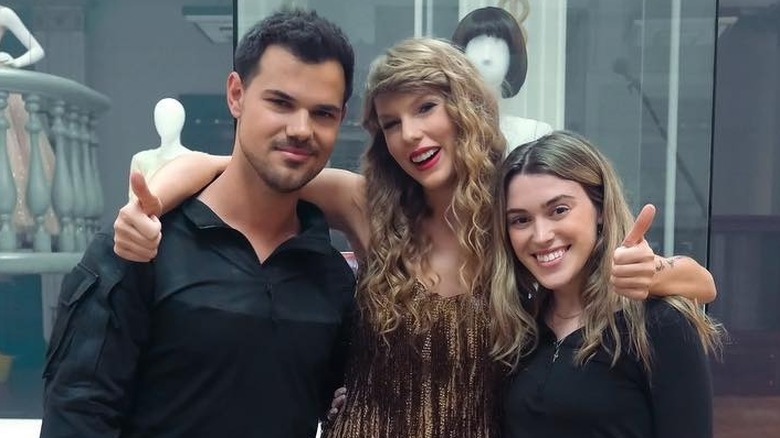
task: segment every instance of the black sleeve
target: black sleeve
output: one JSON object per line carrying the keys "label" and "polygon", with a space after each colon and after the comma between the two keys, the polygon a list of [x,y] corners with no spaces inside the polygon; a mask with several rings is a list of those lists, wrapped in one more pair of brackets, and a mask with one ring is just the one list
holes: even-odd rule
{"label": "black sleeve", "polygon": [[662,300],[649,300],[648,305],[648,333],[653,351],[650,383],[656,437],[671,438],[712,438],[712,392],[711,377],[707,358],[697,333],[689,321],[678,311]]}
{"label": "black sleeve", "polygon": [[320,409],[320,417],[321,421],[326,421],[335,390],[345,385],[345,375],[348,358],[350,352],[354,326],[357,315],[355,299],[355,282],[350,270],[341,282],[342,286],[340,292],[343,299],[343,315],[336,341],[331,356],[331,364],[327,379],[325,383],[324,396],[321,402]]}
{"label": "black sleeve", "polygon": [[99,233],[91,243],[80,263],[64,278],[59,298],[57,314],[48,350],[44,376],[44,405],[41,438],[90,438],[95,437],[108,438],[119,437],[133,399],[133,391],[137,364],[140,351],[147,339],[149,331],[149,313],[153,283],[152,270],[149,264],[128,263],[113,254],[113,237]]}

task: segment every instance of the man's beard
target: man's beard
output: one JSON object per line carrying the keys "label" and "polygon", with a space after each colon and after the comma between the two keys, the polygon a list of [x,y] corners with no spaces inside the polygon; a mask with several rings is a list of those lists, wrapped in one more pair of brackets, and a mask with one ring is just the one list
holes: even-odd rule
{"label": "man's beard", "polygon": [[[250,155],[244,152],[246,160],[261,180],[271,189],[279,193],[285,194],[294,192],[299,190],[309,182],[324,168],[324,164],[318,167],[309,167],[305,164],[301,164],[301,168],[289,167],[283,164],[278,166],[269,163],[265,160]],[[277,150],[279,146],[282,142],[276,141],[271,143],[270,147],[272,151]],[[313,147],[297,143],[292,144],[303,149],[311,151]],[[289,141],[282,144],[287,145],[291,144]],[[309,159],[316,159],[316,154]]]}

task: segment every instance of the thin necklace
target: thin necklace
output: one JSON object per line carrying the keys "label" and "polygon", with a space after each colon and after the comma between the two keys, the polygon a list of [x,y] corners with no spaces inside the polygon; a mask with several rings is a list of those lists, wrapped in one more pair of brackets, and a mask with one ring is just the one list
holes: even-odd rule
{"label": "thin necklace", "polygon": [[575,318],[583,314],[583,310],[580,311],[574,314],[566,316],[563,316],[554,311],[552,312],[554,316],[560,319],[567,320]]}

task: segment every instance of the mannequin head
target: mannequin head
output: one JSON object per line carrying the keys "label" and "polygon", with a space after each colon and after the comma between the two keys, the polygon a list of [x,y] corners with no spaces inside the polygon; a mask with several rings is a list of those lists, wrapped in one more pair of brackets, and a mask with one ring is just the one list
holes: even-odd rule
{"label": "mannequin head", "polygon": [[510,58],[509,47],[504,39],[483,34],[477,36],[470,40],[464,49],[466,55],[475,65],[479,71],[482,77],[489,87],[494,90],[501,90],[501,95],[505,97],[507,93],[504,89],[505,85],[505,79],[509,70],[510,62]]}
{"label": "mannequin head", "polygon": [[507,98],[516,95],[525,81],[527,70],[527,58],[525,40],[518,24],[514,17],[504,9],[495,7],[484,7],[472,11],[461,20],[453,34],[452,41],[463,49],[468,57],[477,67],[487,83],[495,89],[501,89],[501,97]]}
{"label": "mannequin head", "polygon": [[185,120],[185,111],[183,106],[178,100],[171,98],[162,98],[156,105],[154,111],[154,123],[161,140],[161,145],[167,145],[175,142],[179,143],[180,136]]}

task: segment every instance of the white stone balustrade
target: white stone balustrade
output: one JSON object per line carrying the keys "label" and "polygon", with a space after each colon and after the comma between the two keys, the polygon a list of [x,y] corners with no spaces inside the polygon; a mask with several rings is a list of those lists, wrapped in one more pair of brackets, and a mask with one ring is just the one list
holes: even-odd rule
{"label": "white stone balustrade", "polygon": [[[97,163],[98,140],[95,132],[98,117],[108,110],[110,103],[107,97],[81,84],[65,78],[32,71],[0,68],[0,273],[47,272],[57,268],[52,265],[76,263],[91,236],[97,231],[103,207],[102,191]],[[25,202],[35,223],[31,229],[22,230],[14,225],[14,211],[20,191],[16,186],[6,139],[9,129],[13,129],[6,110],[14,94],[21,94],[28,121],[22,131],[29,145],[38,145],[40,137],[45,135],[54,150],[53,176],[49,178],[40,147],[30,147]],[[34,267],[39,259],[45,266]],[[52,210],[57,220],[51,221]],[[23,259],[26,269],[18,264]],[[46,226],[53,221],[57,226]]]}

